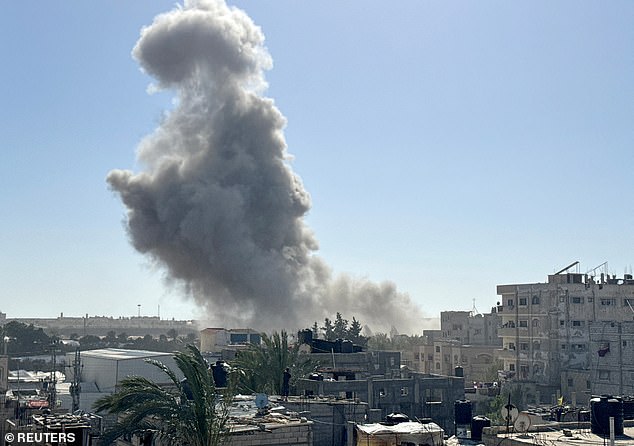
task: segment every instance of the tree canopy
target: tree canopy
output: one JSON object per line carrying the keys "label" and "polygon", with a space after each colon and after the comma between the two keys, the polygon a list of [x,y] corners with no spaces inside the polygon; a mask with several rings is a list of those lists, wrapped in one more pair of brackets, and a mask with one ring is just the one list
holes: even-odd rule
{"label": "tree canopy", "polygon": [[103,435],[103,444],[113,444],[118,437],[135,434],[141,436],[151,433],[159,438],[164,445],[212,446],[219,445],[226,434],[226,425],[228,418],[229,394],[220,398],[216,391],[212,374],[207,363],[195,346],[188,345],[185,352],[179,352],[174,355],[175,363],[184,377],[180,380],[177,373],[158,361],[147,361],[163,371],[169,379],[170,387],[161,386],[143,377],[134,376],[123,379],[116,393],[101,398],[95,402],[94,409],[99,412],[103,411],[118,415],[117,423]]}
{"label": "tree canopy", "polygon": [[299,345],[289,345],[288,335],[286,331],[276,332],[269,336],[263,332],[262,341],[260,345],[251,344],[247,350],[240,352],[233,364],[238,370],[238,386],[240,391],[256,393],[278,394],[281,390],[284,370],[288,367],[291,373],[291,388],[298,377],[302,377],[314,370],[315,364],[309,359],[308,355],[300,355],[299,350]]}

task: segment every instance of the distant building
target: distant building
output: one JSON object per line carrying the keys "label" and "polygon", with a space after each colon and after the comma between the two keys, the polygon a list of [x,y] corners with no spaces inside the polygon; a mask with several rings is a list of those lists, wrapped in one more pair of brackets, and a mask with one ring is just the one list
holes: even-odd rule
{"label": "distant building", "polygon": [[73,334],[80,336],[90,335],[105,336],[112,330],[119,334],[124,332],[129,336],[142,336],[148,334],[157,337],[173,329],[181,336],[185,336],[190,333],[197,333],[198,329],[196,321],[182,321],[161,319],[157,316],[139,316],[125,317],[89,316],[89,315],[74,317],[65,316],[62,312],[59,317],[53,318],[5,318],[4,322],[0,313],[0,323],[15,321],[43,329],[48,335],[69,336]]}
{"label": "distant building", "polygon": [[259,345],[261,342],[261,333],[250,328],[244,329],[206,328],[200,331],[201,351],[213,357],[225,359],[233,359],[235,352],[246,347],[251,344]]}
{"label": "distant building", "polygon": [[491,374],[494,367],[497,352],[502,345],[502,341],[498,334],[498,328],[500,324],[500,317],[496,310],[488,314],[475,314],[470,311],[446,311],[441,313],[441,330],[424,330],[425,345],[418,346],[418,363],[415,368],[419,372],[447,375],[453,375],[458,367],[461,368],[466,382],[475,381],[483,381]]}

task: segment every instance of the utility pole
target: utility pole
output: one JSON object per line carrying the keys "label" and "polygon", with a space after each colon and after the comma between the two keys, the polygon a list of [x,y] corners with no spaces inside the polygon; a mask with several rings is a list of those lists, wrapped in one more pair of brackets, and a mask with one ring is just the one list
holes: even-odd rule
{"label": "utility pole", "polygon": [[72,411],[73,413],[79,410],[80,405],[81,381],[81,371],[82,367],[80,357],[80,350],[78,347],[75,352],[75,357],[72,366],[73,373],[73,377],[70,388],[70,392],[72,397]]}

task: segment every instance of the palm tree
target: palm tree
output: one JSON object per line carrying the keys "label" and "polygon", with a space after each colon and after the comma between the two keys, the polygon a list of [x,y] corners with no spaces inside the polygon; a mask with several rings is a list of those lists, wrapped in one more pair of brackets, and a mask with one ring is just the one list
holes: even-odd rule
{"label": "palm tree", "polygon": [[102,440],[103,444],[113,444],[114,440],[124,435],[154,433],[165,445],[213,446],[221,444],[227,432],[226,425],[228,419],[229,395],[219,398],[214,385],[213,376],[199,350],[194,345],[188,345],[185,352],[174,353],[174,361],[184,377],[180,379],[174,371],[158,361],[148,360],[148,362],[159,368],[168,376],[171,383],[171,387],[161,386],[145,378],[137,376],[128,377],[121,381],[120,388],[116,393],[101,398],[95,402],[94,409],[118,415],[118,419],[113,428],[106,432]]}
{"label": "palm tree", "polygon": [[284,371],[288,366],[292,377],[291,384],[298,378],[305,375],[314,370],[316,364],[305,355],[299,354],[299,345],[289,346],[287,331],[273,333],[270,337],[263,333],[261,338],[263,342],[259,345],[252,344],[246,351],[241,351],[236,359],[232,364],[240,371],[239,381],[240,391],[270,393],[275,395],[281,391]]}

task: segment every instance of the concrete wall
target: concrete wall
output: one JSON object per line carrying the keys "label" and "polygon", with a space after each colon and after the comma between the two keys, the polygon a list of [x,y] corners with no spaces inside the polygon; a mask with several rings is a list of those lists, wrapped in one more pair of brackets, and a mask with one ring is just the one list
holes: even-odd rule
{"label": "concrete wall", "polygon": [[229,446],[257,446],[264,445],[287,446],[313,446],[312,435],[313,422],[297,422],[284,425],[272,425],[268,424],[265,426],[266,430],[252,430],[242,433],[233,433],[227,440],[225,444]]}
{"label": "concrete wall", "polygon": [[367,403],[359,402],[352,400],[322,400],[301,399],[284,402],[284,406],[288,409],[299,413],[306,416],[315,423],[312,425],[313,435],[313,446],[345,446],[347,441],[348,433],[347,424],[350,422],[363,423],[372,416]]}

